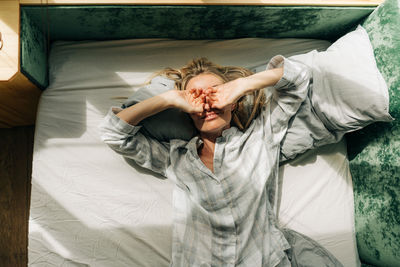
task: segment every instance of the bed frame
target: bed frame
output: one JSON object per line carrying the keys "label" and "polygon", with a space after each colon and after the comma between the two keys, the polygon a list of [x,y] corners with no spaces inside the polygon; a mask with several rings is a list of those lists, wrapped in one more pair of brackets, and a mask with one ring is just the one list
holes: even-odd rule
{"label": "bed frame", "polygon": [[[0,2],[0,72],[0,127],[9,127],[34,124],[37,105],[41,93],[49,84],[47,60],[51,42],[57,40],[100,40],[161,37],[183,39],[224,39],[246,37],[257,37],[280,38],[286,37],[323,39],[334,41],[361,23],[367,29],[374,49],[378,66],[390,88],[390,112],[394,118],[399,119],[400,101],[399,89],[400,83],[400,41],[398,28],[400,24],[400,0],[388,0],[381,5],[381,0],[301,0],[270,0],[204,0],[182,1],[161,0],[157,1],[121,0],[116,1],[98,0],[9,0]],[[379,266],[396,266],[400,260],[400,166],[399,162],[400,152],[400,124],[396,121],[392,123],[379,123],[347,136],[351,171],[353,178],[355,197],[357,242],[361,261]],[[185,20],[184,24],[177,23]]]}

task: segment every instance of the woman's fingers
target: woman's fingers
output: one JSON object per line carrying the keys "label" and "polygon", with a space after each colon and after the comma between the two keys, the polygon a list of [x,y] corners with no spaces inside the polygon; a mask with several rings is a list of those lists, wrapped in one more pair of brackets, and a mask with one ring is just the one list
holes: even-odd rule
{"label": "woman's fingers", "polygon": [[202,89],[197,89],[196,92],[196,97],[200,97],[203,93]]}
{"label": "woman's fingers", "polygon": [[201,96],[205,95],[205,93],[203,89],[198,89],[197,93],[197,97],[201,97]]}
{"label": "woman's fingers", "polygon": [[208,87],[206,90],[207,93],[214,93],[218,91],[218,88],[216,87]]}
{"label": "woman's fingers", "polygon": [[208,98],[209,100],[214,101],[218,101],[218,99],[219,99],[217,95],[209,95]]}
{"label": "woman's fingers", "polygon": [[202,112],[205,107],[206,100],[205,102],[205,100],[206,96],[202,94],[200,95],[199,95],[193,98],[193,105],[197,113],[198,112]]}
{"label": "woman's fingers", "polygon": [[193,88],[189,90],[189,93],[195,97],[196,97],[200,94],[199,89]]}
{"label": "woman's fingers", "polygon": [[224,108],[228,104],[226,92],[222,86],[217,86],[215,87],[210,87],[206,89],[201,89],[193,88],[188,91],[188,100],[191,105],[199,112],[203,111],[203,109],[217,108],[220,109]]}

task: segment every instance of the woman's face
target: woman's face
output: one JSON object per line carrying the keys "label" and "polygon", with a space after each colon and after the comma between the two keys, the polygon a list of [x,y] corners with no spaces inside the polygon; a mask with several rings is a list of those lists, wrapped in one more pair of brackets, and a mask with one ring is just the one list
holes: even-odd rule
{"label": "woman's face", "polygon": [[[200,113],[194,113],[190,114],[196,128],[201,132],[205,133],[218,134],[219,137],[223,130],[229,128],[232,115],[233,106],[232,104],[227,106],[223,109],[210,108],[207,104],[204,110]],[[202,89],[204,90],[210,87],[222,84],[225,82],[219,76],[212,74],[201,74],[190,79],[186,86],[186,90],[195,89]]]}

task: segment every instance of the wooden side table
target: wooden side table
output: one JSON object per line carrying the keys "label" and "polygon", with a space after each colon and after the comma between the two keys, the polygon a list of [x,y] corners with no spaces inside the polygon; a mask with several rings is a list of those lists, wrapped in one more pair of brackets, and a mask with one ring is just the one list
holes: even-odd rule
{"label": "wooden side table", "polygon": [[17,126],[33,125],[35,122],[37,107],[40,95],[42,91],[27,79],[20,71],[20,41],[19,37],[20,23],[20,4],[18,0],[4,0],[0,2],[0,35],[1,33],[0,48],[0,128],[5,128]]}

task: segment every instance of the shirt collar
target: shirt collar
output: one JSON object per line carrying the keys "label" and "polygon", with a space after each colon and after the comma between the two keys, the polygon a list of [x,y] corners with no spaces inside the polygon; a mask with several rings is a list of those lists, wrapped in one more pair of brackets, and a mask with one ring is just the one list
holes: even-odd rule
{"label": "shirt collar", "polygon": [[189,150],[195,149],[196,151],[199,146],[200,146],[203,141],[200,139],[199,135],[197,135],[195,136],[186,143],[185,148]]}
{"label": "shirt collar", "polygon": [[237,132],[238,128],[234,126],[231,126],[230,128],[223,130],[222,135],[222,137],[227,138],[233,135]]}
{"label": "shirt collar", "polygon": [[[203,144],[203,142],[199,135],[196,135],[187,143],[185,147],[189,150],[193,152],[193,153],[197,153],[197,149]],[[223,130],[223,131],[220,137],[218,137],[216,141],[222,140],[227,140],[238,131],[238,128],[234,126],[231,126],[230,128]]]}

